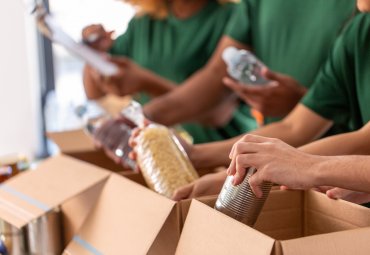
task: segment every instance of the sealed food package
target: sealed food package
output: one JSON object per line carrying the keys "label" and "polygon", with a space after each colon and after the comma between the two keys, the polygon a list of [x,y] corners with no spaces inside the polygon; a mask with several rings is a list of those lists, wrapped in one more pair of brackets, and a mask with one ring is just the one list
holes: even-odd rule
{"label": "sealed food package", "polygon": [[152,124],[142,130],[140,134],[137,138],[137,162],[149,187],[155,191],[167,197],[171,197],[176,189],[192,182],[198,178],[198,174],[185,154],[179,147],[179,143],[177,143],[173,134],[169,129],[161,125]]}

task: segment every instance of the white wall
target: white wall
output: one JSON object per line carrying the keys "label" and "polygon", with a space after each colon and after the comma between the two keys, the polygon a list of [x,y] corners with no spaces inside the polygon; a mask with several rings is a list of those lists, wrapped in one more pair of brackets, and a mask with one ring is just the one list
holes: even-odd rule
{"label": "white wall", "polygon": [[0,42],[0,156],[5,154],[14,153],[23,153],[29,156],[34,156],[37,151],[38,145],[40,128],[38,124],[40,116],[39,111],[39,104],[38,67],[33,19],[26,13],[21,0],[12,0],[10,1],[2,1],[0,5],[0,29],[1,33]]}

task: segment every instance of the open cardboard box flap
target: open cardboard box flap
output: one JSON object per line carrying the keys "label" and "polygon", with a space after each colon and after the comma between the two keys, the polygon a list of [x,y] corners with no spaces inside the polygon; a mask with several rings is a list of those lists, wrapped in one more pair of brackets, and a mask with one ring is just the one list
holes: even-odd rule
{"label": "open cardboard box flap", "polygon": [[256,254],[292,255],[297,254],[333,255],[346,254],[370,254],[370,247],[367,240],[370,229],[370,209],[341,200],[331,200],[321,193],[310,191],[272,191],[257,221],[254,229],[248,227],[229,217],[218,212],[212,208],[217,198],[200,198],[199,201],[193,200],[187,213],[188,203],[184,202],[182,206],[182,218],[188,213],[177,250],[177,254],[239,254],[243,253]]}
{"label": "open cardboard box flap", "polygon": [[[100,254],[145,254],[149,253],[158,254],[169,254],[169,248],[165,245],[173,246],[172,255],[174,251],[179,237],[177,209],[174,202],[151,191],[116,174],[112,174],[108,180],[96,204],[80,230],[73,240],[67,247],[64,254]],[[156,244],[161,233],[167,237],[161,240],[168,243]],[[157,251],[161,250],[164,252],[154,252],[153,249]],[[168,218],[172,215],[175,216],[170,219],[170,222]],[[174,242],[171,242],[171,238],[174,238]],[[161,230],[166,227],[165,231]]]}
{"label": "open cardboard box flap", "polygon": [[242,250],[246,254],[263,255],[269,255],[273,247],[275,240],[230,218],[200,202],[194,199],[191,204],[177,249],[176,254],[215,254],[213,255],[221,254],[240,254]]}
{"label": "open cardboard box flap", "polygon": [[35,170],[31,170],[16,176],[0,186],[0,218],[17,227],[21,228],[32,220],[36,219],[48,211],[58,206],[65,201],[106,180],[110,173],[102,169],[66,156],[60,155],[42,162]]}
{"label": "open cardboard box flap", "polygon": [[88,151],[92,151],[96,150],[92,137],[88,134],[87,134],[85,130],[81,128],[82,129],[78,129],[58,132],[48,132],[47,137],[53,141],[59,148],[63,153],[72,153]]}

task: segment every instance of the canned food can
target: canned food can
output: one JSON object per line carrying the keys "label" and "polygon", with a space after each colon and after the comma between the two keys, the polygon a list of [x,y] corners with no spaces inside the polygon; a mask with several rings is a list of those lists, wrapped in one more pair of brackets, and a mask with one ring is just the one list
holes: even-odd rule
{"label": "canned food can", "polygon": [[53,210],[33,221],[27,225],[27,234],[28,238],[29,254],[34,255],[58,255],[62,253],[62,247],[63,241],[62,236],[62,226],[61,213],[59,207]]}
{"label": "canned food can", "polygon": [[262,198],[257,198],[252,191],[249,184],[249,178],[256,172],[256,168],[249,168],[245,177],[242,183],[236,186],[233,185],[234,176],[228,176],[219,195],[215,205],[215,209],[245,224],[249,226],[253,227],[261,211],[265,201],[272,187],[272,183],[268,182],[264,182],[261,187],[263,194]]}
{"label": "canned food can", "polygon": [[0,219],[0,254],[5,255],[21,255],[28,254],[26,242],[26,232],[24,228],[19,229],[4,221]]}

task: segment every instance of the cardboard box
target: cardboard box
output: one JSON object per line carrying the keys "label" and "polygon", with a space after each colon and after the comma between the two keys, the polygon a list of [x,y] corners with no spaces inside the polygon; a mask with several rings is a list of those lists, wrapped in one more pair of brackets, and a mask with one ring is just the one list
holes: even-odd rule
{"label": "cardboard box", "polygon": [[53,141],[59,148],[62,153],[75,158],[95,165],[115,172],[127,171],[131,171],[130,169],[126,169],[121,165],[116,163],[105,154],[103,150],[97,149],[94,144],[92,137],[83,129],[72,130],[59,132],[51,132],[47,133],[47,137]]}
{"label": "cardboard box", "polygon": [[281,255],[312,254],[319,255],[370,254],[370,247],[368,240],[370,233],[370,209],[340,200],[336,201],[328,199],[325,195],[311,191],[306,192],[300,191],[272,191],[257,221],[254,229],[247,226],[217,211],[212,208],[217,198],[208,198],[192,201],[189,209],[189,201],[184,201],[182,208],[183,220],[187,214],[185,223],[177,249],[176,254],[228,254]]}
{"label": "cardboard box", "polygon": [[174,254],[180,235],[180,228],[179,226],[180,214],[175,202],[153,192],[144,187],[126,179],[113,173],[107,182],[96,204],[80,230],[66,249],[63,254],[76,254],[80,255],[89,254],[107,254],[111,255],[132,254]]}
{"label": "cardboard box", "polygon": [[[66,156],[61,155],[44,161],[34,170],[30,170],[20,174],[4,183],[0,187],[0,218],[4,220],[17,228],[21,228],[36,219],[57,207],[61,207],[65,219],[64,224],[65,234],[64,238],[67,243],[75,231],[82,225],[87,213],[91,208],[110,173],[102,169]],[[70,203],[78,204],[79,205],[72,208],[67,206]]]}

